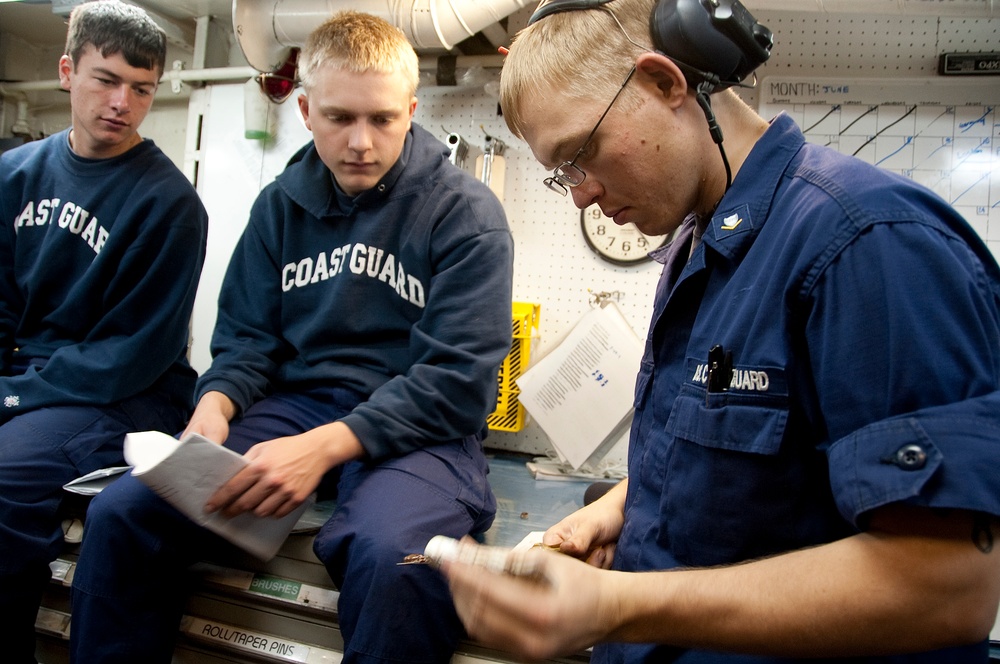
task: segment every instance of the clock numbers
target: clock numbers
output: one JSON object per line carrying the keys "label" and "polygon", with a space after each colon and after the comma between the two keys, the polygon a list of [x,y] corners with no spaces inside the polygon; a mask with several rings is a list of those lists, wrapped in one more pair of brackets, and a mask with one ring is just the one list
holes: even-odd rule
{"label": "clock numbers", "polygon": [[581,211],[581,229],[589,247],[603,259],[616,265],[631,265],[649,260],[648,253],[666,243],[668,236],[648,236],[637,229],[634,224],[617,225],[610,219],[604,216],[599,207],[591,206]]}

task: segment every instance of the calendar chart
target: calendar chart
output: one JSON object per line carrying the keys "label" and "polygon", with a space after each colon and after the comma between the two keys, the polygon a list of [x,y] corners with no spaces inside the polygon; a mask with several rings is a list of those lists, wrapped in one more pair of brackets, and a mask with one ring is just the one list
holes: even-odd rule
{"label": "calendar chart", "polygon": [[766,119],[784,111],[797,122],[809,142],[824,145],[912,179],[935,191],[966,218],[1000,260],[1000,112],[1000,78],[981,77],[971,81],[950,79],[876,80],[813,80],[771,77],[760,82],[760,112]]}

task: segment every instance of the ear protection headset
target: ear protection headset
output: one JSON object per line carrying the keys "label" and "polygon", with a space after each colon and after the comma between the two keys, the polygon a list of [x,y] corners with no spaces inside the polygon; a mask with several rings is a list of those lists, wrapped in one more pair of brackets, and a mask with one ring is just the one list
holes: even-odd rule
{"label": "ear protection headset", "polygon": [[[697,101],[705,113],[713,139],[719,146],[727,173],[727,189],[731,182],[731,170],[722,145],[722,132],[714,117],[708,97],[712,92],[734,86],[754,87],[741,82],[769,57],[773,39],[771,31],[759,23],[738,0],[658,0],[650,16],[650,35],[654,48],[677,64],[691,87],[695,88]],[[528,26],[554,13],[586,9],[599,9],[613,0],[542,0],[528,21]]]}
{"label": "ear protection headset", "polygon": [[[768,59],[772,45],[772,32],[756,21],[739,0],[658,0],[650,16],[650,36],[655,49],[678,63],[684,71],[689,83],[694,86],[706,81],[712,83],[712,91],[741,84],[742,80]],[[543,0],[529,19],[528,26],[554,13],[574,10],[599,8],[613,0]]]}

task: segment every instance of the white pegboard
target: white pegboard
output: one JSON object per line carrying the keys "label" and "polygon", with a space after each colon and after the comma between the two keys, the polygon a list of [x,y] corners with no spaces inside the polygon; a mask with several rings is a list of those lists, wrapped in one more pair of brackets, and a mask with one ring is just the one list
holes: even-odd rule
{"label": "white pegboard", "polygon": [[[770,59],[757,70],[758,77],[811,75],[828,77],[883,78],[936,76],[939,54],[951,52],[981,52],[1000,51],[1000,18],[966,18],[932,15],[926,12],[910,15],[826,13],[817,11],[754,11],[754,0],[747,0],[746,4],[758,20],[774,32],[774,45]],[[740,95],[751,105],[756,105],[757,90],[739,90]],[[985,78],[981,85],[999,85],[999,78]]]}
{"label": "white pegboard", "polygon": [[[618,303],[629,323],[641,338],[645,335],[660,265],[651,261],[635,267],[619,267],[601,260],[587,246],[580,228],[580,212],[569,197],[560,197],[541,183],[548,174],[535,160],[526,144],[512,135],[498,112],[496,99],[482,88],[435,88],[422,89],[415,120],[443,140],[448,133],[460,133],[470,145],[467,161],[470,171],[476,155],[482,153],[486,134],[498,138],[505,143],[506,174],[503,201],[515,241],[514,299],[541,304],[539,332],[540,338],[533,357],[544,355],[590,309],[592,294],[603,291],[620,293]],[[543,432],[530,422],[524,431],[516,433],[491,432],[488,444],[494,447],[540,454],[548,453],[552,448]],[[624,446],[618,446],[613,454],[624,455]]]}
{"label": "white pegboard", "polygon": [[1000,50],[1000,18],[994,19],[942,19],[939,26],[938,45],[940,52],[990,52]]}
{"label": "white pegboard", "polygon": [[936,70],[938,47],[938,19],[934,17],[893,17],[873,15],[826,14],[819,12],[758,12],[756,18],[775,33],[771,58],[758,72],[758,76],[781,75],[804,70],[842,76],[869,76],[933,74]]}

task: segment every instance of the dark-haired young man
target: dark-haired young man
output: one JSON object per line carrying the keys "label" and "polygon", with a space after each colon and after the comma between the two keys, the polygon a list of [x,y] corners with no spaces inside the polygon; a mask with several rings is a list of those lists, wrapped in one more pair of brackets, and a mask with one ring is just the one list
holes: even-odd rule
{"label": "dark-haired young man", "polygon": [[142,139],[137,130],[150,109],[167,54],[164,32],[140,9],[114,0],[81,4],[71,13],[66,49],[58,64],[61,87],[70,93],[71,128],[0,156],[0,400],[0,637],[6,663],[34,662],[34,621],[52,561],[62,548],[61,508],[66,483],[96,469],[123,464],[122,445],[126,432],[150,429],[178,431],[190,413],[195,374],[187,360],[188,326],[205,250],[207,215],[190,183],[151,141]]}

